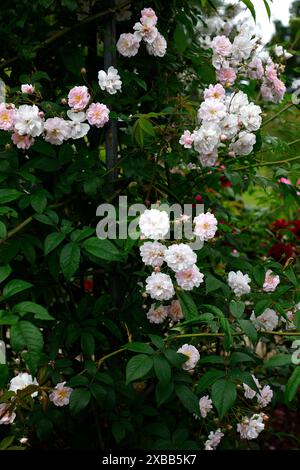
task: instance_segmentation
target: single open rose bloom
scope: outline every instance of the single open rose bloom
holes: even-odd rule
[[[109,110],[107,106],[98,102],[96,103],[92,103],[89,107],[86,112],[86,116],[88,121],[90,125],[94,125],[98,128],[100,128],[104,126],[109,120]]]
[[[72,108],[77,111],[80,111],[86,108],[88,104],[90,99],[90,95],[86,86],[74,86],[70,91],[68,95],[68,105]]]
[[[225,57],[230,55],[232,50],[232,45],[229,39],[225,36],[216,36],[213,40],[211,46],[213,50],[213,51],[222,56]]]
[[[55,406],[57,406],[61,407],[69,404],[71,394],[74,390],[70,387],[65,386],[65,382],[60,382],[62,383],[58,383],[49,396],[49,400],[53,402]]]
[[[218,222],[214,215],[209,212],[205,213],[202,213],[195,217],[193,221],[195,225],[194,231],[193,233],[203,241],[207,241],[213,238],[214,238],[217,228]]]
[[[233,68],[227,67],[229,68],[223,67],[216,71],[218,81],[223,85],[232,85],[235,83],[237,76],[236,72]]]
[[[155,12],[152,8],[145,8],[141,10],[141,15],[140,22],[144,25],[150,26],[155,26],[157,22],[158,19]]]
[[[156,300],[169,300],[174,296],[175,292],[173,284],[170,276],[166,274],[158,272],[155,272],[146,278],[146,291],[150,296],[152,298]]]
[[[18,375],[11,379],[9,389],[9,391],[17,392],[18,390],[22,390],[26,388],[31,385],[38,385],[36,378],[34,378],[29,374],[25,372],[26,373],[19,373]],[[30,396],[34,397],[38,395],[38,392],[33,392]]]
[[[165,38],[158,32],[153,42],[147,44],[146,47],[149,54],[155,56],[159,57],[163,57],[165,55],[167,47],[167,42]]]
[[[31,84],[22,84],[21,87],[21,91],[22,93],[33,94],[35,91],[35,87]]]
[[[1,102],[0,107],[0,129],[4,130],[5,131],[9,131],[13,130],[14,125],[15,113],[15,109],[13,108],[7,108],[6,104]]]
[[[180,302],[177,300],[173,300],[169,306],[168,311],[168,315],[173,322],[177,322],[183,319],[184,317],[181,306]]]
[[[274,273],[270,270],[269,269],[266,273],[264,282],[263,286],[263,290],[266,292],[274,292],[276,288],[280,282],[280,278],[278,275],[272,274]]]
[[[192,370],[194,369],[196,365],[200,358],[200,355],[198,350],[193,345],[185,344],[177,350],[177,353],[180,353],[186,356],[187,356],[187,360],[182,364],[182,368],[187,371]]]
[[[9,411],[10,404],[6,403],[1,403],[0,406],[0,424],[7,425],[13,423],[16,417],[16,413],[12,411],[13,412]]]
[[[27,149],[31,147],[35,141],[34,138],[29,135],[20,135],[16,132],[14,132],[11,137],[12,140],[15,145],[20,149]]]
[[[191,135],[191,132],[187,130],[185,130],[183,134],[182,134],[180,138],[179,143],[185,147],[183,148],[192,148],[192,145],[194,141],[194,137],[192,133]]]
[[[162,305],[158,306],[160,307],[155,307],[155,304],[152,304],[150,309],[147,313],[146,316],[150,323],[159,324],[163,323],[163,321],[167,318],[168,314],[168,308]]]
[[[116,44],[118,52],[123,56],[127,57],[131,57],[135,56],[138,52],[140,44],[140,43],[134,34],[130,33],[124,33],[120,35],[119,39]]]

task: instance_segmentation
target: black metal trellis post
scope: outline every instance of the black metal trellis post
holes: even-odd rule
[[[111,13],[107,20],[105,27],[104,38],[104,66],[105,72],[111,66],[116,66],[116,17],[115,13]],[[118,139],[117,126],[117,122],[115,119],[111,119],[107,127],[106,136],[106,165],[109,170],[115,166],[117,162]],[[111,180],[114,180],[116,176],[116,171],[111,171],[110,176]],[[115,7],[115,0],[110,0],[110,7],[113,8]]]

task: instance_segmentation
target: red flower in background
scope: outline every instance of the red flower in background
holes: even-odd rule
[[[273,231],[277,231],[281,229],[287,228],[289,226],[289,222],[284,219],[277,219],[276,221],[271,224],[271,230]]]
[[[300,235],[300,220],[295,220],[291,222],[292,226],[291,230],[299,239]]]
[[[295,252],[295,246],[292,244],[280,242],[273,244],[268,253],[268,256],[273,257],[276,261],[280,261],[284,255],[284,259],[286,259],[294,256]]]

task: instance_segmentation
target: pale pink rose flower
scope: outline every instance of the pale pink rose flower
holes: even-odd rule
[[[48,118],[45,122],[44,127],[45,135],[44,140],[54,145],[62,145],[63,141],[68,139],[70,135],[69,134],[69,127],[67,121],[61,118],[56,117],[54,118]]]
[[[21,86],[21,92],[23,93],[30,94],[34,94],[35,90],[35,87],[31,84],[24,84],[22,85]]]
[[[266,292],[274,292],[276,288],[280,282],[280,278],[279,275],[275,275],[271,270],[268,270],[266,273],[264,282],[263,286],[263,290]]]
[[[162,305],[159,306],[155,308],[155,304],[152,304],[150,309],[147,313],[146,316],[150,323],[159,324],[163,323],[166,318],[167,318],[168,314],[168,308]]]
[[[0,106],[0,129],[7,131],[11,131],[13,129],[14,125],[15,113],[15,109],[13,108],[7,108],[5,103],[1,103]]]
[[[138,52],[140,43],[137,39],[134,34],[130,33],[124,33],[120,35],[119,39],[116,44],[118,52],[123,56],[127,57],[131,57],[135,56]]]
[[[226,36],[222,35],[223,36],[216,36],[213,40],[211,46],[213,50],[213,51],[222,56],[225,57],[230,55],[232,51],[232,45],[230,41]]]
[[[204,277],[203,273],[201,273],[196,265],[193,265],[191,268],[177,272],[176,273],[175,275],[177,283],[183,290],[191,291],[194,287],[199,287],[199,285],[203,282],[204,278]]]
[[[29,149],[34,143],[34,138],[29,135],[20,135],[16,132],[14,132],[11,137],[12,140],[15,145],[20,149]]]
[[[194,141],[194,137],[192,133],[190,131],[186,130],[185,130],[183,134],[182,134],[180,138],[179,143],[185,147],[183,148],[192,148],[192,145]]]
[[[177,300],[173,300],[170,305],[168,309],[168,315],[173,322],[177,322],[183,319],[184,317],[181,306],[180,302]]]
[[[90,99],[90,95],[86,86],[74,86],[70,91],[68,95],[68,105],[75,110],[79,111],[85,109],[88,104]]]
[[[141,10],[141,16],[140,20],[141,24],[149,26],[149,27],[154,26],[156,25],[158,17],[157,19],[157,17],[154,10],[151,8],[143,8],[145,9]]]
[[[92,103],[87,110],[86,115],[88,121],[90,125],[94,125],[99,128],[103,127],[109,120],[109,110],[107,106],[98,102],[96,103]]]
[[[158,32],[153,42],[147,44],[146,47],[149,54],[155,56],[159,57],[163,57],[165,55],[167,47],[167,42],[165,38]]]
[[[208,88],[204,90],[204,99],[206,100],[212,98],[212,99],[223,100],[225,97],[225,90],[221,84],[212,85],[212,83]]]
[[[232,68],[222,68],[216,71],[218,81],[223,85],[232,85],[234,84],[237,77],[235,70]]]
[[[263,76],[264,72],[264,68],[261,59],[257,57],[254,57],[252,61],[248,64],[249,69],[248,70],[248,75],[250,77],[248,78],[261,80]]]
[[[13,423],[16,417],[16,413],[14,412],[10,412],[8,411],[10,404],[6,403],[1,403],[0,406],[0,425],[2,424],[7,425]]]
[[[148,26],[145,24],[139,23],[135,23],[134,27],[133,28],[135,32],[134,33],[135,36],[138,41],[140,41],[143,39],[146,43],[150,44],[155,40],[158,33],[157,27],[153,26]]]
[[[197,236],[203,241],[207,241],[213,238],[217,232],[217,228],[218,222],[214,215],[209,212],[205,213],[202,213],[195,217],[193,221],[195,225],[194,231],[193,233]]]
[[[62,383],[58,383],[49,396],[49,400],[53,402],[55,406],[57,406],[61,407],[69,404],[71,394],[74,390],[70,387],[65,386],[65,382],[60,382]]]
[[[200,415],[201,413],[202,418],[206,418],[207,414],[210,412],[213,407],[212,405],[212,401],[209,397],[208,395],[201,397],[199,401]]]
[[[280,178],[279,178],[278,182],[286,185],[292,185],[292,183],[289,178],[282,177]]]

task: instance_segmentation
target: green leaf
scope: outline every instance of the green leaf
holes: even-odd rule
[[[196,305],[190,293],[185,291],[177,291],[177,296],[181,306],[184,316],[186,320],[191,320],[199,316],[198,310]]]
[[[230,365],[232,366],[238,363],[249,362],[254,362],[256,361],[252,357],[245,353],[239,352],[234,352],[231,354],[230,361]]]
[[[183,405],[189,412],[194,413],[199,413],[199,401],[197,397],[186,385],[182,384],[177,384],[175,387],[175,392],[178,397]]]
[[[18,293],[31,287],[32,287],[32,284],[22,280],[18,280],[16,279],[11,281],[7,284],[6,285],[3,290],[3,299],[7,299]]]
[[[241,301],[237,301],[231,300],[230,305],[229,304],[230,311],[234,317],[238,319],[241,318],[244,312],[245,308],[245,303]]]
[[[160,406],[168,400],[172,394],[174,390],[174,384],[172,381],[168,382],[164,381],[159,381],[156,386],[155,391],[156,400],[158,408]]]
[[[1,220],[0,223],[0,239],[5,239],[7,235],[7,231],[6,226]]]
[[[56,232],[53,232],[47,236],[44,242],[44,252],[45,256],[49,254],[52,251],[64,240],[65,236],[64,234]]]
[[[90,254],[98,258],[108,261],[118,261],[122,259],[122,255],[116,246],[110,241],[106,239],[101,239],[94,237],[83,242],[83,248]]]
[[[255,8],[251,0],[241,0],[247,7],[250,11],[255,22],[256,22],[256,15]]]
[[[155,355],[154,357],[153,355],[153,360],[154,370],[157,377],[160,382],[170,382],[171,378],[171,368],[167,360],[161,355]]]
[[[152,347],[146,343],[138,342],[132,342],[125,345],[124,348],[131,351],[136,352],[153,355],[154,351]]]
[[[68,281],[72,277],[79,268],[80,258],[80,250],[79,246],[72,242],[71,242],[64,246],[60,254],[60,266],[65,277]]]
[[[286,385],[285,396],[287,400],[288,401],[292,401],[294,397],[295,397],[299,387],[300,387],[300,367],[296,366]]]
[[[36,191],[30,196],[31,207],[32,206],[34,210],[40,214],[43,213],[47,205],[47,198],[44,191],[40,189]]]
[[[279,354],[274,356],[273,356],[267,360],[264,364],[264,368],[290,365],[292,364],[291,357],[293,357],[289,354]]]
[[[188,43],[186,34],[183,26],[179,24],[177,24],[177,25],[174,32],[174,38],[175,46],[179,53],[182,54],[185,50],[187,47]]]
[[[256,265],[253,270],[252,273],[252,275],[254,279],[258,286],[262,287],[265,277],[265,271],[264,266],[260,265]]]
[[[135,381],[143,377],[152,369],[153,365],[153,359],[148,356],[144,354],[139,354],[130,359],[127,364],[126,369],[126,385],[133,381]]]
[[[0,450],[6,450],[10,447],[13,442],[15,438],[15,437],[13,434],[12,436],[8,436],[1,440],[0,445]]]
[[[160,350],[164,349],[165,344],[163,338],[162,338],[159,336],[151,334],[149,334],[149,337],[152,343]]]
[[[229,377],[233,380],[237,381],[239,383],[244,383],[248,385],[251,388],[256,391],[258,391],[257,385],[256,384],[252,376],[249,372],[241,370],[242,369],[231,369],[229,372]]]
[[[76,415],[87,407],[89,403],[91,398],[91,394],[90,391],[85,388],[76,388],[71,394],[69,407],[70,405],[70,412],[72,415]]]
[[[255,328],[250,320],[244,320],[242,319],[237,321],[242,330],[249,338],[252,342],[255,342],[257,339],[257,332]]]
[[[25,348],[31,351],[42,351],[44,342],[41,331],[36,326],[31,323],[23,320],[14,325],[11,328],[11,340],[12,348],[17,352]]]
[[[234,383],[227,379],[218,379],[212,386],[212,390],[211,397],[213,402],[218,412],[220,419],[222,419],[230,408],[232,407],[236,400],[237,395],[236,388]]]
[[[17,323],[18,321],[18,317],[5,310],[0,310],[0,325],[13,325]]]
[[[209,363],[216,364],[224,364],[224,358],[221,356],[213,355],[210,355],[202,357],[201,358],[199,361],[199,364],[205,364]]]
[[[224,347],[227,352],[230,348],[232,344],[232,337],[230,324],[227,318],[223,317],[221,317],[220,320],[220,325],[225,334],[224,341]]]
[[[263,0],[264,2],[264,3],[267,13],[269,19],[270,21],[271,13],[270,7],[267,0]]]
[[[22,194],[21,192],[14,189],[0,189],[0,204],[5,204],[5,203],[13,201],[19,198]]]
[[[298,288],[300,285],[299,280],[298,282],[297,276],[296,276],[292,266],[289,266],[284,272],[284,273],[287,277],[292,283],[294,286]]]
[[[18,313],[22,316],[26,315],[26,313],[34,313],[34,317],[37,319],[44,320],[54,320],[54,319],[48,312],[44,307],[36,303],[29,301],[25,301],[20,303],[19,303],[13,307],[13,312],[17,312]]]
[[[140,117],[138,121],[139,121],[139,125],[143,130],[146,133],[151,136],[155,136],[155,131],[153,126],[151,122],[152,121],[150,121],[144,117]]]
[[[223,287],[223,283],[212,275],[207,275],[205,280],[206,288],[206,294],[210,294],[209,293],[219,289]]]
[[[94,337],[91,333],[87,332],[83,332],[81,335],[81,348],[83,353],[85,357],[90,357],[94,354],[95,350],[95,341]]]
[[[9,276],[12,271],[12,270],[9,265],[5,265],[0,267],[0,282],[2,282]]]
[[[201,393],[207,389],[217,380],[225,376],[225,372],[224,371],[216,370],[212,370],[214,371],[209,371],[205,373],[204,374],[200,379],[197,386],[197,393]]]
[[[178,368],[181,367],[184,362],[186,362],[186,357],[185,357],[182,355],[171,349],[166,349],[168,350],[163,351],[164,354],[167,359],[171,365]]]

